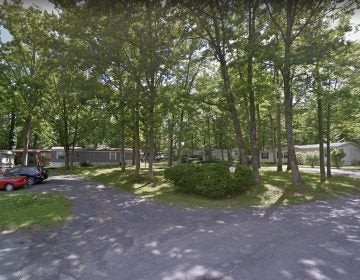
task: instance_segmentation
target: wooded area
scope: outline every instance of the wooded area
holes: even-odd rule
[[[326,179],[325,150],[330,160],[330,142],[349,141],[360,142],[360,82],[359,71],[360,53],[359,42],[349,40],[347,34],[355,28],[349,21],[360,3],[356,1],[315,0],[311,1],[289,0],[285,1],[259,0],[162,1],[158,0],[128,1],[54,0],[54,11],[48,11],[16,1],[4,1],[0,6],[0,20],[1,32],[9,31],[10,37],[7,41],[1,35],[0,54],[0,149],[24,148],[25,155],[28,148],[63,146],[65,150],[66,167],[70,167],[69,152],[76,146],[97,147],[101,145],[121,148],[134,147],[135,180],[139,175],[141,149],[148,158],[148,182],[152,181],[154,157],[159,152],[167,152],[169,165],[185,156],[186,152],[198,148],[239,149],[239,163],[252,166],[256,182],[260,181],[259,168],[259,151],[266,149],[281,152],[282,147],[287,146],[293,184],[304,184],[298,169],[294,145],[320,143],[321,181]],[[281,157],[278,158],[278,171],[282,170]],[[120,161],[125,171],[124,153]]]

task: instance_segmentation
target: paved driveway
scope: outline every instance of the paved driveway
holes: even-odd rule
[[[46,231],[20,233],[0,234],[0,280],[24,279],[95,280],[110,279],[123,280],[142,279],[146,280],[241,279],[319,279],[360,279],[360,195],[348,196],[332,200],[267,210],[245,209],[233,211],[197,210],[180,208],[156,203],[139,198],[127,193],[69,176],[57,176],[42,185],[35,186],[33,190],[45,190],[63,193],[73,199],[73,214],[69,222]]]

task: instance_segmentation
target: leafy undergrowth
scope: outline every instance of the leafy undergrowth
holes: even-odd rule
[[[142,170],[140,182],[136,183],[133,182],[133,169],[129,168],[125,173],[121,173],[118,167],[92,167],[90,168],[77,168],[71,172],[86,178],[93,180],[99,183],[114,186],[133,193],[142,197],[149,198],[173,204],[181,205],[186,207],[229,208],[252,207],[267,207],[294,204],[323,199],[349,194],[360,191],[360,180],[353,178],[342,176],[336,176],[323,183],[319,182],[319,175],[303,173],[301,174],[307,185],[300,187],[294,186],[291,182],[291,174],[286,172],[280,173],[273,171],[266,170],[261,172],[262,182],[260,186],[254,187],[245,193],[219,200],[208,199],[188,194],[183,194],[175,191],[169,182],[164,179],[164,168],[154,168],[154,184],[146,184],[146,169]]]
[[[5,230],[32,229],[39,229],[51,226],[67,218],[70,214],[70,200],[62,196],[49,193],[39,194],[22,191],[19,191],[14,194],[8,194],[0,195],[0,231]]]

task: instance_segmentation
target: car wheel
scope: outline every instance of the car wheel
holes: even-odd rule
[[[28,177],[27,180],[27,185],[29,186],[34,185],[35,181],[36,180],[32,177]]]
[[[11,184],[6,184],[5,186],[5,190],[8,191],[13,191],[14,189],[13,185]]]

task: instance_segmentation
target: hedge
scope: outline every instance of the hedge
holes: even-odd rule
[[[193,194],[213,199],[222,198],[243,192],[252,186],[253,182],[251,169],[237,164],[235,173],[230,173],[229,170],[230,163],[203,163],[201,164],[180,164],[165,170],[165,178],[172,182],[177,191],[184,193]]]

